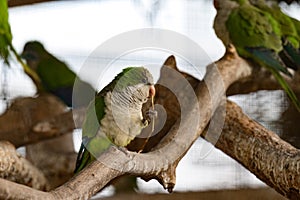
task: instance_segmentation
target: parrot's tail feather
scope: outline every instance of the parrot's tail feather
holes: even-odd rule
[[[250,47],[252,48],[246,47],[245,49],[250,53],[257,62],[264,64],[264,65],[277,71],[280,71],[289,76],[292,77],[292,74],[288,71],[286,66],[280,57],[272,50],[261,47],[254,47],[256,48]]]
[[[83,143],[82,142],[78,153],[78,155],[76,161],[76,163],[75,172],[77,169],[80,165],[82,158],[84,150],[84,148],[85,148]]]
[[[83,148],[82,148],[81,152],[79,152],[76,163],[76,167],[74,171],[75,174],[79,172],[93,160],[90,153],[87,151],[83,144],[82,143]]]
[[[279,72],[273,69],[271,69],[272,74],[274,75],[276,79],[279,83],[281,86],[285,91],[292,102],[295,106],[298,111],[300,112],[300,103],[297,97],[293,91],[292,90],[287,83],[280,74]]]
[[[300,67],[300,50],[293,47],[291,43],[287,42],[285,42],[284,46],[283,44],[283,49],[279,54],[280,57],[288,68],[290,68],[294,70],[298,70]]]

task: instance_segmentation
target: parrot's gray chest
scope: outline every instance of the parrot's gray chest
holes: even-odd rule
[[[129,144],[141,131],[144,127],[144,124],[142,122],[142,104],[133,106],[129,105],[120,104],[117,100],[114,100],[114,96],[112,92],[108,92],[104,99],[106,107],[105,108],[105,114],[104,118],[100,122],[100,133],[106,135],[115,145],[120,146],[125,146]]]

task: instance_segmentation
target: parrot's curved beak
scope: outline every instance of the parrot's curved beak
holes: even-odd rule
[[[151,85],[149,89],[149,96],[150,98],[154,98],[156,91],[154,85]]]

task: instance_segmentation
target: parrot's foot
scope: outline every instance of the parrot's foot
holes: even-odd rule
[[[142,119],[142,125],[143,123],[144,127],[147,127],[149,124],[149,120],[145,118]]]
[[[151,119],[156,118],[158,115],[157,111],[153,109],[149,109],[146,113],[147,116]]]
[[[144,125],[147,126],[152,122],[150,121],[153,121],[157,116],[158,115],[156,110],[150,109],[147,111],[146,112],[146,116],[143,120]],[[146,121],[148,122],[145,122]]]
[[[123,152],[126,156],[130,153],[129,152],[126,147],[119,146],[118,149]]]

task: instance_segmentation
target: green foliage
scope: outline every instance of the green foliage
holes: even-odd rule
[[[11,43],[12,43],[12,36],[10,27],[8,19],[8,13],[7,0],[0,0],[0,55],[3,60],[4,58],[4,62],[8,64],[9,51]]]

